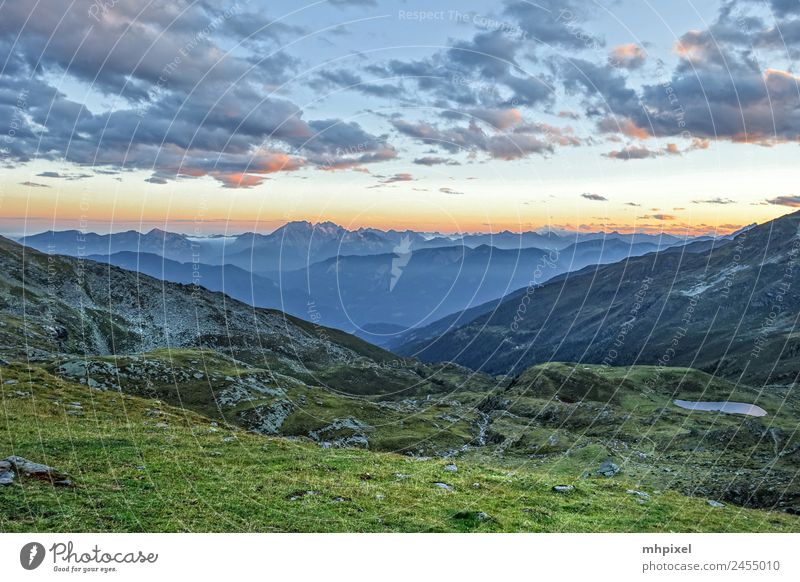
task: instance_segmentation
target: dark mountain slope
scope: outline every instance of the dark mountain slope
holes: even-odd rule
[[[437,338],[404,346],[399,353],[418,355],[428,361],[449,360],[477,369],[498,373],[514,372],[541,361],[570,361],[624,365],[637,363],[690,366],[724,376],[760,382],[793,382],[800,364],[800,336],[796,333],[800,306],[797,263],[800,258],[799,213],[794,213],[740,234],[724,244],[697,243],[697,248],[654,253],[607,266],[593,267],[558,277],[541,286],[513,293],[494,310]]]
[[[201,263],[185,263],[171,260],[155,254],[124,251],[110,255],[91,255],[87,258],[93,261],[110,264],[132,271],[136,271],[158,279],[185,284],[197,284],[211,291],[221,292],[235,299],[254,306],[278,309],[299,317],[308,317],[308,309],[306,299],[293,292],[282,293],[277,283],[269,278],[254,274],[233,265],[212,265]]]
[[[134,354],[162,348],[209,348],[231,357],[309,382],[345,391],[356,388],[360,393],[401,391],[427,385],[428,370],[414,362],[398,362],[396,356],[344,332],[319,326],[273,310],[254,308],[224,295],[195,286],[164,282],[147,276],[87,260],[44,254],[0,237],[0,357],[10,360],[29,359],[48,359],[61,354],[81,355]]]

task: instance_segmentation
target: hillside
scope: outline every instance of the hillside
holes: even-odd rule
[[[256,308],[197,286],[164,282],[147,276],[91,261],[44,254],[0,238],[0,269],[4,275],[0,283],[0,357],[10,360],[45,360],[58,355],[119,355],[139,353],[161,348],[205,348],[215,350],[237,360],[264,367],[274,373],[284,373],[308,380],[323,372],[330,388],[346,391],[354,385],[360,392],[414,390],[423,380],[413,372],[385,365],[397,361],[396,356],[351,335],[292,317],[278,311]],[[379,379],[374,370],[385,368],[385,377]],[[345,367],[348,373],[336,374],[337,367]]]
[[[0,367],[0,384],[5,412],[0,425],[0,451],[44,462],[70,475],[73,486],[57,488],[31,479],[4,487],[0,496],[0,532],[188,532],[250,531],[271,532],[348,532],[545,531],[553,532],[652,531],[798,531],[798,517],[754,510],[711,507],[702,499],[688,498],[669,491],[655,493],[645,502],[631,491],[631,483],[621,478],[572,478],[563,474],[459,462],[457,472],[447,471],[442,460],[420,460],[396,455],[347,450],[324,449],[309,443],[249,434],[164,403],[111,392],[94,391],[21,366]],[[572,484],[574,489],[561,493],[552,490],[555,485]]]
[[[589,267],[510,294],[491,311],[482,313],[467,323],[433,337],[416,338],[396,350],[401,354],[418,356],[427,361],[450,361],[492,373],[518,372],[535,363],[551,361],[573,361],[614,365],[659,364],[693,367],[719,375],[759,383],[793,383],[796,379],[800,340],[795,330],[800,309],[800,292],[797,288],[800,213],[794,213],[751,229],[722,244],[699,242],[605,266]]]

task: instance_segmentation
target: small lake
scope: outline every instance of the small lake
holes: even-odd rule
[[[681,408],[692,410],[715,412],[721,412],[731,414],[741,414],[759,417],[764,416],[768,413],[761,407],[751,404],[736,402],[696,402],[681,400],[673,400],[674,404]]]

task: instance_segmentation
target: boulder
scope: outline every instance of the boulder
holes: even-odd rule
[[[561,493],[568,493],[574,490],[575,488],[574,486],[570,485],[557,485],[553,487],[553,491]]]
[[[612,477],[616,475],[620,472],[620,467],[616,464],[612,462],[607,460],[602,463],[599,467],[597,473],[602,476],[607,477]]]
[[[0,462],[0,481],[4,484],[10,484],[13,479],[14,475],[26,478],[33,478],[49,482],[55,486],[60,486],[67,487],[73,485],[68,475],[52,467],[42,464],[33,462],[22,457],[16,456],[10,456]],[[11,473],[10,480],[7,473]]]

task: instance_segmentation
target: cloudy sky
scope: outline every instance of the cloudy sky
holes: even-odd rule
[[[766,220],[800,208],[797,161],[800,132],[800,86],[795,65],[800,47],[800,4],[795,0],[686,1],[682,0],[510,0],[505,2],[342,0],[316,2],[272,0],[42,0],[0,2],[0,163],[0,231],[11,234],[77,227],[98,231],[158,227],[185,232],[268,231],[290,219],[331,220],[347,226],[403,227],[454,232],[541,228],[630,229],[710,232]]]

